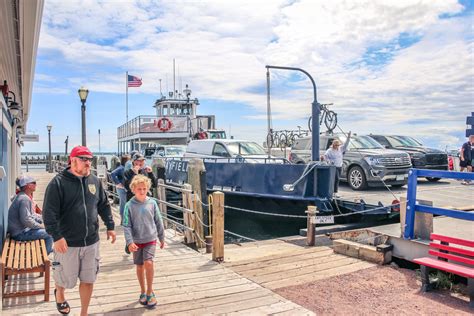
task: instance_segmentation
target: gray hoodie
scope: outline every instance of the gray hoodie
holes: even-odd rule
[[[134,243],[144,244],[156,240],[157,236],[161,243],[164,241],[164,228],[162,219],[159,208],[155,200],[149,197],[148,196],[144,202],[139,202],[134,196],[130,201],[126,203],[124,211],[123,225],[126,242],[127,245]]]
[[[25,232],[31,229],[37,229],[42,228],[42,221],[41,216],[33,212],[33,205],[32,201],[29,197],[25,192],[19,192],[12,203],[9,209],[8,214],[8,232],[14,237],[23,232]]]

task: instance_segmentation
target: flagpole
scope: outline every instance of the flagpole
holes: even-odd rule
[[[126,124],[128,121],[128,71],[126,71]]]

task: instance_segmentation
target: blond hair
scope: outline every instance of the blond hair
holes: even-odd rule
[[[151,182],[149,178],[143,175],[137,175],[135,176],[134,176],[130,184],[130,188],[133,190],[137,185],[141,184],[145,184],[148,190],[151,186]]]

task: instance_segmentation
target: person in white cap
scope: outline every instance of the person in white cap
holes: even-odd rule
[[[8,213],[8,230],[13,240],[23,241],[27,241],[44,239],[48,254],[52,252],[53,238],[46,232],[41,215],[35,213],[35,204],[33,200],[33,194],[36,189],[36,181],[33,177],[25,175],[18,178],[16,182],[20,189],[19,193],[17,194],[10,207]]]

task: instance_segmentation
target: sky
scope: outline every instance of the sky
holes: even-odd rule
[[[117,151],[117,127],[125,123],[125,72],[142,78],[143,84],[140,88],[129,88],[129,118],[154,114],[153,104],[160,95],[160,78],[164,95],[173,88],[173,59],[176,59],[176,87],[183,89],[188,83],[193,96],[199,99],[198,115],[216,115],[216,127],[224,129],[236,138],[253,140],[262,143],[265,139],[267,124],[266,65],[298,67],[310,73],[316,82],[318,103],[333,103],[330,109],[337,112],[340,130],[361,134],[376,133],[410,135],[435,148],[458,148],[464,141],[465,119],[474,109],[474,51],[473,2],[448,0],[348,1],[277,0],[267,1],[141,1],[45,0],[38,50],[30,116],[27,126],[28,133],[39,134],[40,142],[24,144],[23,152],[48,151],[47,125],[52,124],[52,151],[64,151],[64,141],[68,135],[70,147],[81,143],[81,105],[77,91],[82,85],[90,90],[86,105],[87,143],[93,152],[99,149],[98,129],[101,131],[101,151]],[[310,81],[296,71],[271,70],[271,95],[272,125],[275,130],[306,128],[314,93]]]

